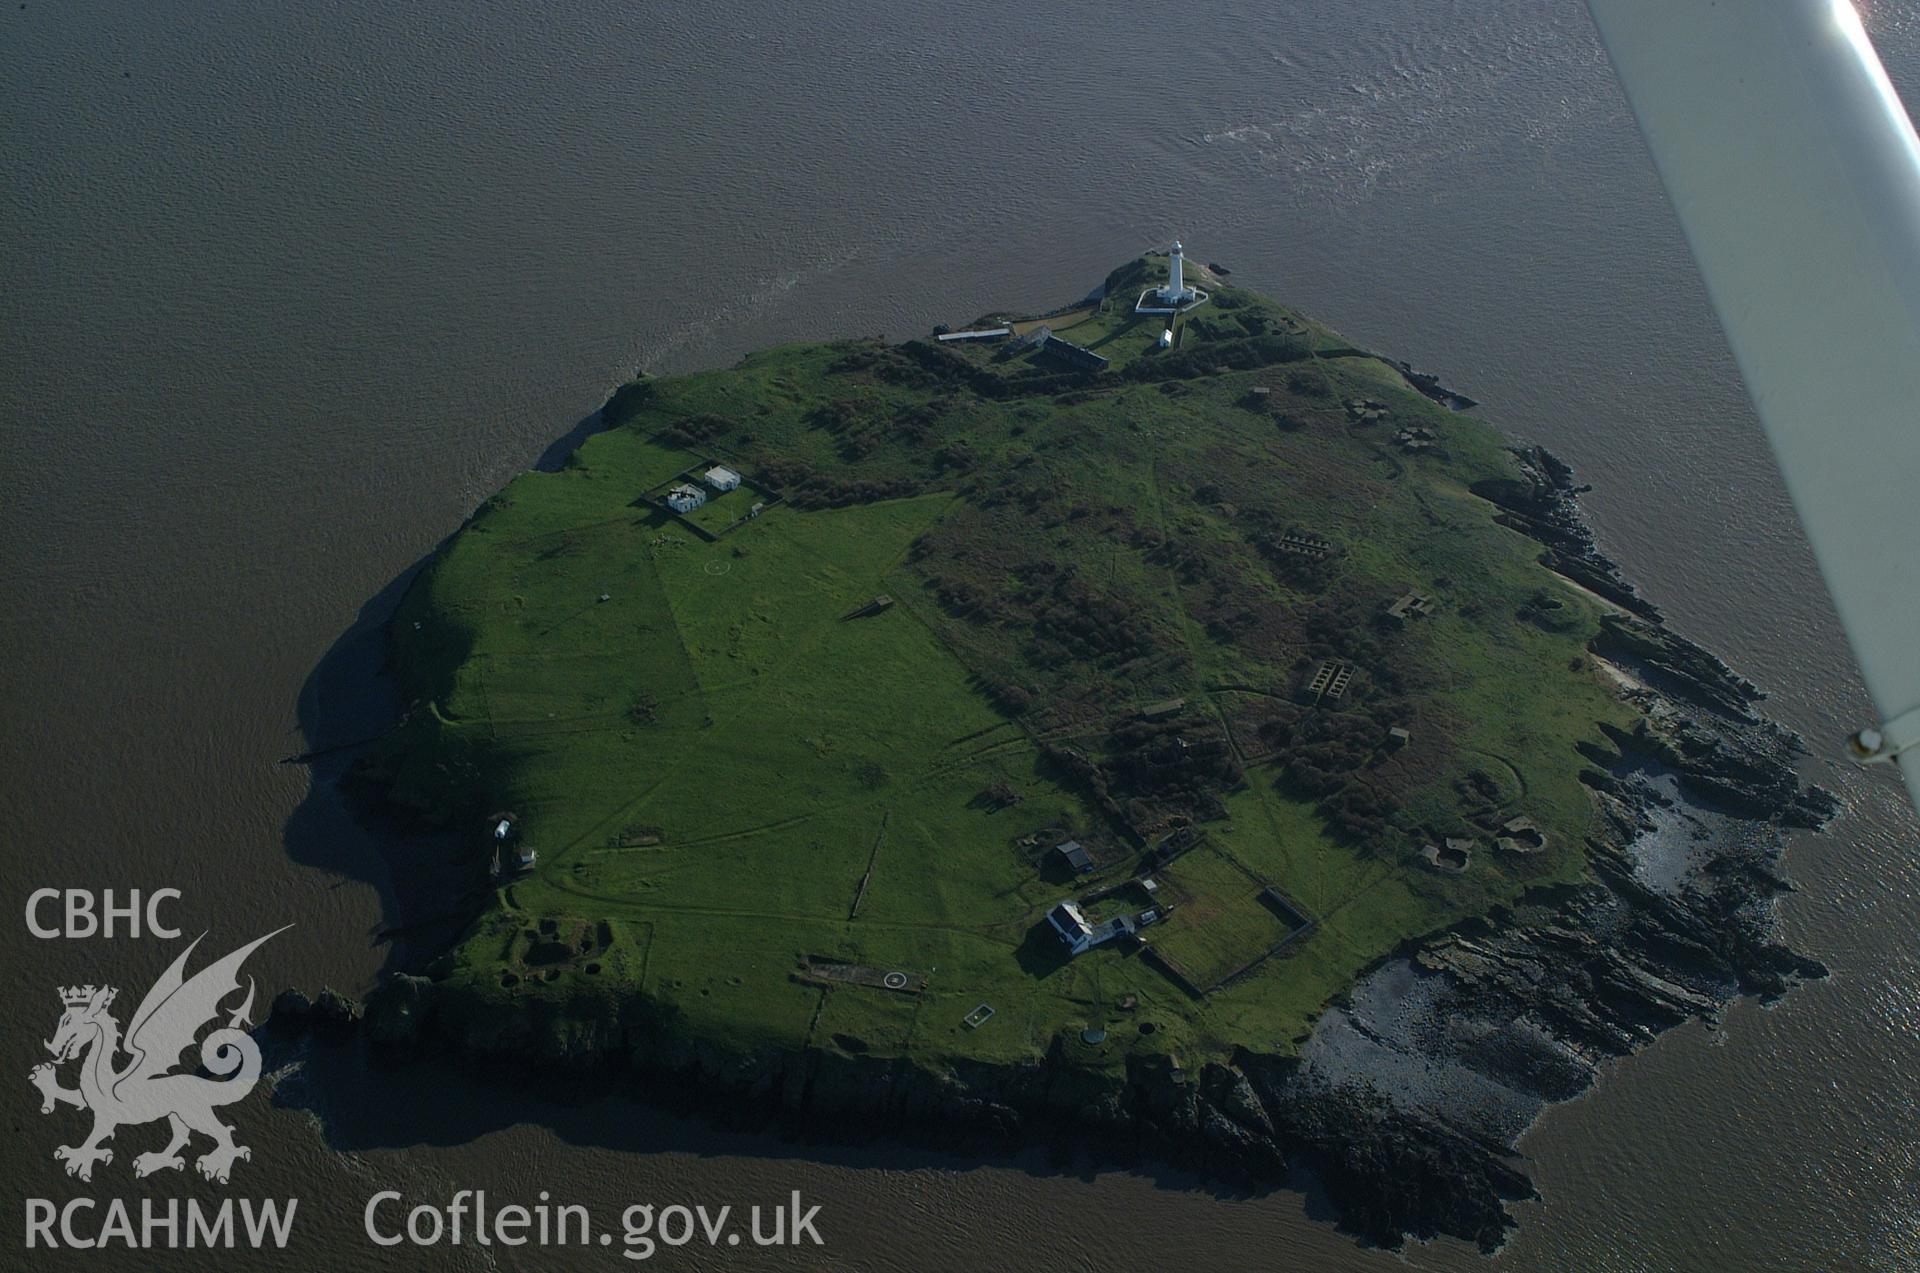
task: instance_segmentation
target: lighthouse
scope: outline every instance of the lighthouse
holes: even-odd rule
[[[1206,292],[1187,285],[1184,278],[1184,251],[1182,242],[1175,240],[1170,246],[1167,283],[1158,287],[1145,287],[1135,304],[1135,313],[1155,315],[1175,315],[1204,303],[1209,299]]]
[[[1167,280],[1157,288],[1147,288],[1140,293],[1140,300],[1133,302],[1133,313],[1155,313],[1160,316],[1186,312],[1196,305],[1204,305],[1209,297],[1199,288],[1187,288],[1187,251],[1176,237],[1171,248],[1167,248]]]
[[[1180,305],[1194,298],[1195,293],[1184,286],[1183,276],[1184,256],[1181,241],[1175,240],[1170,248],[1169,280],[1166,286],[1160,290],[1161,299],[1167,304]]]

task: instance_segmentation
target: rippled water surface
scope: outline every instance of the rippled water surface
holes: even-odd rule
[[[1774,710],[1815,744],[1808,775],[1845,793],[1846,820],[1793,848],[1786,932],[1835,973],[1766,1011],[1747,1003],[1611,1069],[1591,1096],[1551,1112],[1523,1141],[1544,1196],[1494,1267],[1561,1270],[1920,1268],[1916,824],[1892,788],[1825,760],[1867,705],[1690,263],[1583,11],[1569,0],[1198,0],[1170,9],[1013,3],[368,3],[128,5],[38,0],[0,10],[0,555],[0,714],[9,908],[39,883],[183,888],[186,927],[242,935],[297,919],[255,962],[266,984],[364,988],[386,958],[387,878],[372,844],[298,766],[301,715],[351,721],[345,678],[308,680],[331,649],[349,670],[372,649],[361,611],[630,372],[714,366],[775,339],[919,330],[999,306],[1072,299],[1120,259],[1179,234],[1196,254],[1481,398],[1486,416],[1576,464],[1604,545],[1682,627],[1774,692]],[[374,1251],[360,1236],[359,1207],[379,1187],[435,1199],[460,1186],[618,1206],[631,1199],[751,1203],[805,1191],[839,1262],[858,1269],[1083,1268],[1118,1251],[1143,1268],[1477,1269],[1483,1261],[1451,1243],[1374,1253],[1332,1233],[1309,1194],[1220,1199],[1185,1180],[1023,1161],[982,1166],[889,1147],[825,1151],[725,1133],[610,1101],[567,1104],[419,1070],[384,1076],[311,1064],[286,1079],[311,1108],[248,1106],[248,1193],[299,1196],[303,1267],[413,1267],[491,1268],[474,1247],[421,1258]],[[162,943],[11,942],[0,1050],[23,1073],[54,1023],[60,981],[143,982],[173,952]],[[4,1079],[6,1203],[66,1189],[25,1084]],[[1877,0],[1868,21],[1903,92],[1920,98],[1920,23],[1908,6]],[[123,1253],[89,1267],[149,1268]]]

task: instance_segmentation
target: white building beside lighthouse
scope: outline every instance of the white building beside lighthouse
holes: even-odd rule
[[[1136,313],[1166,315],[1178,314],[1205,302],[1208,298],[1206,292],[1186,285],[1184,278],[1184,250],[1181,241],[1175,240],[1170,247],[1168,281],[1161,286],[1144,290],[1136,302]]]

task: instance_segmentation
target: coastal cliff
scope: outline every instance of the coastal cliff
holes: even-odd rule
[[[1383,1246],[1446,1234],[1494,1250],[1514,1223],[1506,1205],[1534,1193],[1514,1143],[1542,1108],[1585,1091],[1602,1065],[1690,1018],[1710,1018],[1734,995],[1774,996],[1825,969],[1779,944],[1773,916],[1784,827],[1818,827],[1836,811],[1832,797],[1797,781],[1797,740],[1753,711],[1760,691],[1663,622],[1598,550],[1580,518],[1570,472],[1546,452],[1519,452],[1521,481],[1479,491],[1499,519],[1540,542],[1543,564],[1614,604],[1590,648],[1642,713],[1635,728],[1605,730],[1611,746],[1589,745],[1581,775],[1601,816],[1582,849],[1590,871],[1584,883],[1547,885],[1488,915],[1415,939],[1379,962],[1323,1012],[1297,1056],[1246,1050],[1187,1069],[1174,1056],[1132,1058],[1121,1073],[1090,1070],[1062,1046],[1023,1065],[959,1064],[935,1070],[908,1058],[865,1057],[837,1048],[739,1050],[686,1031],[674,1008],[643,994],[501,1001],[434,975],[394,975],[360,1006],[284,994],[273,1017],[279,1028],[359,1031],[382,1053],[569,1074],[629,1074],[633,1093],[737,1124],[835,1140],[886,1136],[949,1149],[996,1153],[1037,1141],[1088,1150],[1106,1160],[1175,1163],[1232,1188],[1273,1188],[1301,1167],[1314,1173],[1344,1228]]]
[[[1468,400],[1278,303],[1208,275],[1206,302],[1172,315],[1139,303],[1171,266],[1141,257],[1074,307],[894,344],[876,338],[777,347],[720,370],[623,385],[561,468],[521,476],[486,502],[411,581],[386,629],[399,720],[352,760],[351,783],[401,823],[394,850],[436,880],[399,920],[457,931],[359,1004],[282,996],[274,1019],[385,1052],[577,1076],[738,1123],[827,1138],[888,1136],[985,1154],[1040,1142],[1114,1161],[1180,1165],[1227,1189],[1266,1190],[1310,1170],[1343,1226],[1377,1244],[1445,1234],[1495,1249],[1532,1186],[1515,1146],[1541,1108],[1584,1091],[1603,1064],[1739,995],[1773,996],[1823,969],[1779,944],[1773,913],[1785,829],[1822,825],[1835,802],[1798,781],[1798,740],[1763,716],[1761,690],[1668,625],[1595,545],[1567,466],[1460,413]]]

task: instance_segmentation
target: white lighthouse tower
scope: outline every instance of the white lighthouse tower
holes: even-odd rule
[[[1182,242],[1175,240],[1170,248],[1169,281],[1160,291],[1160,298],[1164,303],[1177,306],[1182,305],[1194,299],[1195,294],[1193,290],[1185,287],[1183,278],[1184,255]]]
[[[1169,253],[1168,281],[1160,287],[1148,287],[1141,294],[1135,306],[1135,313],[1159,315],[1170,315],[1180,313],[1208,300],[1207,293],[1186,285],[1184,278],[1184,250],[1181,241],[1175,240],[1172,244]]]

